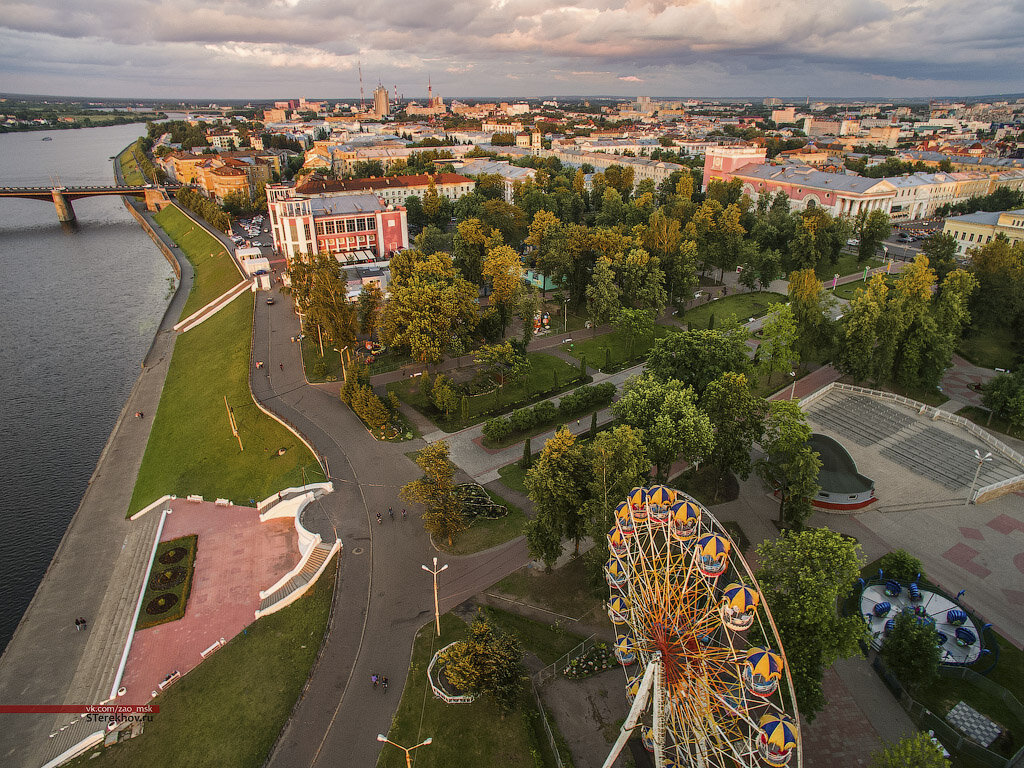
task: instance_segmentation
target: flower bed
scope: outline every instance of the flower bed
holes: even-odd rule
[[[159,543],[150,572],[136,629],[139,630],[176,620],[184,616],[194,574],[194,562],[197,546],[197,535],[191,535]]]
[[[570,679],[581,679],[618,666],[608,645],[602,642],[588,649],[580,656],[573,658],[563,670],[563,674]]]

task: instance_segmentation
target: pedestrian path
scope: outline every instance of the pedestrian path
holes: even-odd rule
[[[212,317],[228,305],[239,296],[252,289],[253,285],[249,279],[244,279],[220,296],[173,326],[174,330],[182,333],[186,332],[199,325],[206,320]]]

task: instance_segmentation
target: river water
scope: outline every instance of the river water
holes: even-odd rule
[[[134,382],[171,296],[172,269],[116,196],[74,200],[78,223],[74,228],[61,227],[52,202],[0,198],[0,512],[0,651],[5,647],[31,599],[79,503],[103,447]],[[48,186],[54,178],[64,185],[113,184],[112,157],[146,131],[144,124],[85,129],[0,134],[0,186]]]

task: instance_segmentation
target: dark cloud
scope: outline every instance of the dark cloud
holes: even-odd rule
[[[135,89],[132,95],[186,95],[200,83],[204,93],[226,97],[261,98],[286,92],[343,96],[356,93],[356,65],[361,61],[369,80],[379,76],[408,93],[419,90],[429,73],[445,95],[538,94],[546,90],[632,94],[640,92],[687,95],[824,92],[838,87],[856,95],[915,95],[1020,89],[1024,4],[1016,0],[993,0],[982,7],[959,0],[836,0],[815,4],[799,0],[423,0],[402,5],[367,0],[88,0],[0,0],[0,73],[7,91],[102,92],[106,86]],[[142,72],[124,73],[125,62],[144,67]]]

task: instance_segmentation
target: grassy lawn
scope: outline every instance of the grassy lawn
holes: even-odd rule
[[[221,243],[185,215],[180,209],[172,205],[153,216],[167,234],[178,244],[193,266],[195,277],[192,289],[181,315],[184,319],[240,282],[242,278],[234,262]]]
[[[508,514],[503,517],[494,519],[480,518],[475,519],[470,528],[458,535],[452,547],[445,546],[446,542],[442,541],[437,542],[441,549],[455,555],[466,555],[482,551],[506,542],[523,534],[527,517],[524,511],[492,491],[486,491],[493,501],[508,507]]]
[[[504,768],[535,768],[554,765],[532,696],[524,690],[518,710],[504,716],[486,697],[469,704],[449,705],[432,696],[426,676],[427,667],[434,653],[442,647],[466,636],[468,627],[464,622],[448,613],[441,617],[442,635],[437,637],[433,622],[426,624],[417,635],[413,650],[411,667],[397,712],[387,736],[397,743],[411,746],[431,737],[433,742],[412,752],[417,768],[471,768],[500,765]],[[382,743],[377,768],[405,768],[405,754],[394,746]]]
[[[1015,355],[1014,345],[1016,341],[1012,328],[1007,324],[971,328],[961,341],[958,351],[962,356],[977,365],[986,368],[997,368],[1012,369]]]
[[[722,479],[720,485],[712,471],[707,467],[695,472],[691,467],[673,478],[667,483],[668,487],[680,490],[695,498],[706,507],[736,499],[739,492],[737,479],[731,473]]]
[[[829,285],[834,275],[838,273],[840,277],[859,272],[863,272],[864,267],[874,268],[882,265],[882,261],[878,259],[870,259],[863,262],[858,260],[856,250],[848,251],[844,249],[841,253],[839,260],[834,265],[827,261],[815,267],[815,273],[819,280]]]
[[[655,324],[652,335],[634,340],[630,356],[624,337],[613,331],[591,337],[589,332],[585,332],[566,349],[569,354],[578,359],[585,358],[589,369],[604,369],[609,358],[613,367],[634,360],[638,361],[644,358],[656,340],[674,332],[681,332],[682,328]]]
[[[200,494],[209,499],[224,497],[244,505],[250,499],[259,500],[284,487],[302,484],[304,467],[306,481],[323,480],[322,470],[313,455],[293,434],[258,409],[252,401],[247,384],[253,304],[252,294],[244,294],[204,323],[178,337],[129,509],[130,515],[165,494],[177,495]],[[244,449],[241,453],[231,432],[224,402],[225,395],[233,410]]]
[[[832,292],[835,297],[842,299],[849,300],[853,298],[857,291],[866,286],[866,282],[862,279],[856,281],[839,285]],[[890,275],[885,277],[888,285],[891,289],[898,275]],[[830,289],[831,281],[826,282],[826,289]]]
[[[120,165],[124,181],[127,185],[136,186],[140,186],[147,183],[136,161],[133,151],[136,145],[133,143],[118,156],[118,161]]]
[[[394,391],[401,400],[415,408],[446,432],[456,431],[496,415],[510,411],[531,401],[541,393],[558,387],[559,391],[572,388],[582,382],[577,381],[580,371],[559,358],[543,353],[527,353],[531,363],[530,375],[520,384],[506,385],[499,401],[494,391],[468,398],[469,419],[461,419],[461,407],[455,410],[449,418],[438,412],[420,391],[420,377],[408,378],[387,384],[388,391]],[[547,396],[554,395],[557,391],[550,391]]]
[[[505,632],[518,638],[525,650],[537,656],[544,665],[553,663],[584,641],[583,636],[563,630],[558,624],[552,625],[541,622],[510,612],[492,607],[486,607],[482,609]]]
[[[722,320],[729,316],[734,316],[739,322],[744,323],[750,318],[758,317],[766,313],[771,304],[787,301],[787,297],[781,294],[770,292],[754,292],[752,293],[737,293],[714,300],[686,311],[682,319],[692,329],[707,329],[711,313],[715,314],[717,320]]]
[[[967,406],[956,412],[956,414],[970,420],[989,431],[1011,436],[1020,439],[1024,439],[1024,431],[1016,429],[1011,424],[989,412],[974,406]]]
[[[530,605],[575,618],[587,616],[592,620],[602,621],[601,609],[608,594],[603,582],[600,597],[589,585],[585,557],[577,557],[558,569],[548,572],[524,566],[497,583],[492,590]]]
[[[114,768],[144,766],[189,766],[193,768],[257,768],[262,765],[307,679],[325,631],[333,593],[336,565],[332,563],[307,595],[277,613],[258,620],[156,699],[161,709],[142,735],[110,748],[94,750],[74,761],[73,766],[107,766]]]
[[[501,482],[510,489],[524,494],[528,493],[525,483],[525,479],[527,470],[523,469],[518,461],[498,469]]]

